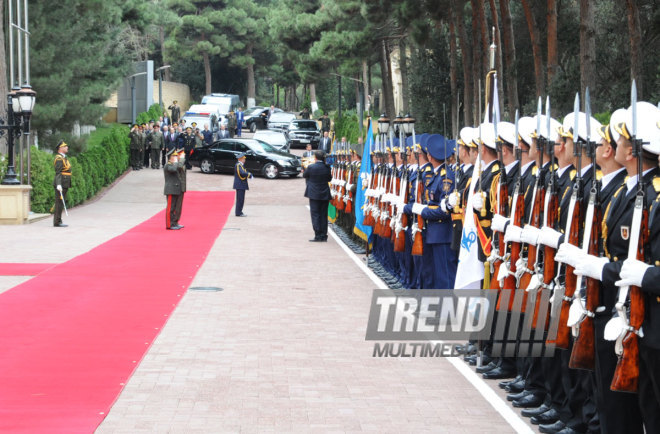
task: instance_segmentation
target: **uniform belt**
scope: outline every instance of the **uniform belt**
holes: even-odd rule
[[[481,227],[490,227],[491,225],[491,221],[489,220],[482,220],[480,221],[479,222]]]
[[[71,176],[71,172],[61,172],[61,175]]]
[[[452,220],[456,221],[457,220],[461,220],[463,219],[463,215],[462,214],[458,214],[452,213],[451,216]]]

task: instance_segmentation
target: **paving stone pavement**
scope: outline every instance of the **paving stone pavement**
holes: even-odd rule
[[[412,432],[493,433],[514,432],[513,428],[447,360],[439,358],[372,358],[373,344],[364,339],[374,283],[332,238],[328,243],[308,243],[313,235],[302,178],[273,180],[251,179],[244,211],[248,218],[230,217],[191,286],[196,287],[221,287],[221,291],[187,291],[161,333],[150,348],[97,432],[102,434],[123,433],[304,432]],[[0,262],[64,262],[128,230],[164,208],[162,171],[146,169],[129,173],[95,202],[71,210],[67,228],[53,228],[50,219],[24,226],[0,226],[0,238],[6,248],[0,250]],[[189,190],[231,190],[232,175],[203,175],[196,169],[188,173]],[[1,277],[0,291],[10,288],[26,278]],[[181,224],[188,225],[198,223],[186,221],[185,202]]]

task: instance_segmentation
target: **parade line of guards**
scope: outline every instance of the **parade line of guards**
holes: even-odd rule
[[[332,190],[338,225],[353,233],[356,206],[364,211],[364,224],[373,227],[373,254],[380,266],[398,279],[398,288],[453,289],[465,218],[474,219],[478,233],[479,257],[486,267],[482,288],[523,290],[528,301],[533,295],[534,325],[548,328],[549,315],[560,315],[553,357],[490,358],[490,344],[479,343],[486,353],[478,370],[487,379],[509,379],[498,385],[509,392],[506,398],[545,433],[584,433],[660,433],[660,195],[658,159],[660,152],[660,109],[645,102],[614,112],[608,126],[578,110],[565,116],[563,124],[541,113],[541,102],[536,117],[521,117],[517,123],[484,123],[479,128],[463,127],[456,146],[438,134],[422,134],[391,142],[393,146],[370,152],[372,172],[363,178],[364,204],[355,203],[361,160],[353,151],[334,156]],[[477,363],[474,342],[462,347],[470,364]],[[541,308],[543,290],[554,296]],[[481,173],[472,176],[481,155]],[[538,321],[539,312],[547,312],[545,320]],[[648,225],[639,222],[641,216],[648,219]],[[569,311],[572,328],[566,324]]]

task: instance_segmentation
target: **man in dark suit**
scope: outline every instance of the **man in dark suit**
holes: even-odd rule
[[[249,190],[248,179],[254,177],[251,173],[245,169],[244,165],[246,158],[245,152],[237,155],[237,162],[235,166],[233,187],[236,191],[236,198],[235,215],[238,217],[247,217],[247,215],[242,212],[245,196],[245,191]]]
[[[329,132],[325,131],[319,143],[318,150],[320,150],[327,154],[330,152],[331,148],[331,140],[329,136]]]
[[[308,241],[312,242],[323,242],[327,241],[328,214],[328,207],[331,196],[328,183],[332,180],[331,169],[324,162],[324,152],[318,149],[314,154],[316,162],[308,167],[303,176],[306,180],[306,186],[305,195],[309,200],[310,211],[312,224],[315,234],[315,238]]]
[[[221,139],[230,138],[229,132],[227,130],[225,126],[226,125],[221,125],[221,128],[219,132],[218,130],[218,139]]]

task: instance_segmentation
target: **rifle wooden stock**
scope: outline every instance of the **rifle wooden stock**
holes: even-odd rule
[[[574,273],[574,267],[566,264],[565,281],[565,298],[562,298],[556,342],[558,348],[569,349],[570,329],[567,324],[571,302],[566,300],[566,298],[572,299],[576,290],[577,277]],[[579,247],[579,228],[581,221],[580,201],[576,200],[571,218],[571,229],[569,233],[568,242],[573,245]]]
[[[396,234],[394,242],[394,252],[405,252],[405,241],[406,231],[403,229]],[[403,228],[407,227],[408,223],[407,215],[402,213],[401,221],[401,225]]]
[[[375,225],[375,221],[372,214],[369,209],[369,212],[365,212],[363,221],[364,225],[369,226],[373,228]],[[378,178],[379,178],[377,170],[376,171],[375,167],[372,173],[371,185],[369,187],[372,191],[378,184]],[[370,209],[374,204],[374,198],[370,196],[368,201]]]
[[[423,247],[422,230],[424,226],[424,220],[421,216],[417,215],[416,217],[413,215],[417,220],[418,231],[414,234],[413,238],[413,242],[411,251],[412,255],[419,256],[423,256]],[[416,203],[422,203],[422,186],[418,183],[422,182],[421,177],[421,173],[418,173],[416,189]]]
[[[594,321],[593,317],[586,316],[578,326],[578,334],[575,340],[569,363],[569,367],[575,369],[580,369],[595,370],[595,336]],[[586,300],[585,309],[589,312],[594,313],[599,304],[599,290],[600,284],[598,280],[587,277],[586,286]],[[589,241],[588,254],[599,256],[598,246],[598,242],[600,235],[601,219],[601,215],[597,207],[594,211],[593,222]]]
[[[612,391],[632,392],[638,392],[639,368],[639,346],[638,335],[632,331],[629,331],[623,341],[623,354],[619,357],[610,388]],[[629,290],[630,307],[629,314],[629,325],[635,330],[639,330],[642,325],[645,313],[644,296],[640,288],[636,286],[631,286]],[[639,241],[637,249],[637,259],[644,261],[644,247],[647,241],[649,231],[648,224],[648,211],[645,207],[642,212]]]
[[[555,249],[549,246],[544,246],[544,254],[543,261],[544,265],[543,274],[543,281],[544,285],[550,285],[554,279],[555,273],[555,263],[554,259],[555,255]],[[550,192],[551,195],[547,209],[545,210],[546,216],[546,224],[550,227],[554,227],[558,214],[558,200],[556,192]],[[547,309],[544,328],[548,327],[550,311],[552,309]],[[534,324],[537,324],[539,309],[535,309],[535,316],[533,319]],[[539,302],[541,293],[546,288],[541,288],[537,294],[537,303]],[[554,340],[548,340],[547,342],[554,343]]]
[[[520,279],[519,288],[526,290],[529,286],[531,281],[532,275],[535,271],[535,267],[538,254],[538,246],[529,244],[527,247],[527,259],[526,268],[532,271],[523,273]],[[530,218],[530,225],[539,228],[541,224],[541,204],[544,202],[545,192],[543,185],[537,182]],[[540,306],[540,296],[537,294],[533,317],[534,319],[538,318],[538,314]],[[533,322],[531,327],[536,328],[536,322]]]

